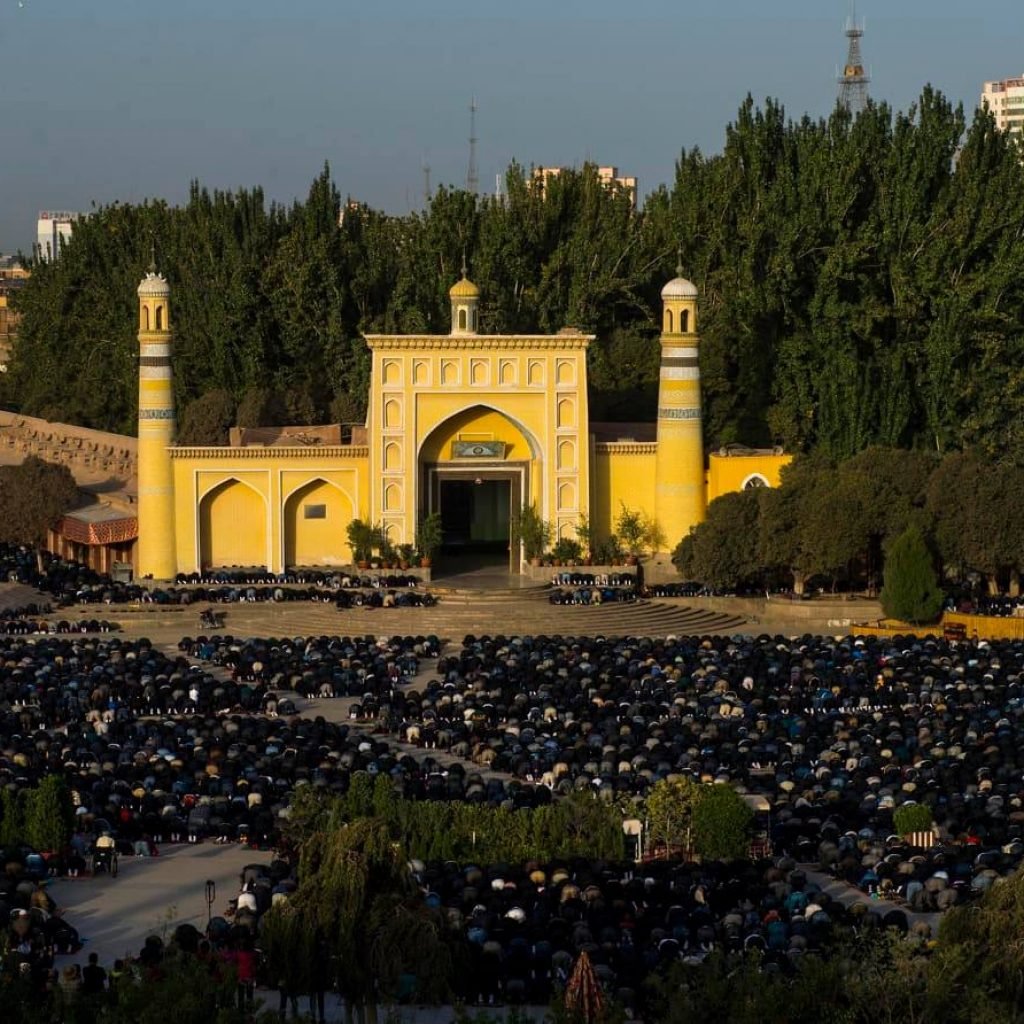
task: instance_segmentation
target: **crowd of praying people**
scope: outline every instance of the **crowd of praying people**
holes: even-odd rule
[[[108,833],[121,856],[151,856],[168,842],[241,842],[270,851],[297,786],[310,785],[344,793],[357,770],[390,778],[402,799],[470,801],[517,808],[536,807],[578,790],[627,807],[666,777],[727,784],[768,800],[770,859],[732,865],[655,862],[630,867],[587,862],[547,865],[416,865],[423,892],[464,946],[459,996],[475,1003],[544,1001],[580,949],[587,948],[605,984],[627,1004],[647,973],[669,960],[698,962],[712,950],[760,949],[784,966],[821,942],[835,923],[855,926],[872,899],[896,901],[907,913],[888,922],[924,939],[913,918],[972,900],[1019,867],[1024,851],[1024,642],[898,638],[468,636],[447,648],[438,636],[241,638],[218,634],[183,639],[175,656],[141,640],[59,632],[35,637],[5,634],[5,628],[32,616],[0,619],[0,789],[26,789],[54,772],[66,779],[75,807],[75,833],[65,851],[32,851],[9,863],[0,902],[18,949],[51,985],[54,949],[75,947],[78,934],[47,903],[41,883],[49,873],[85,873],[98,840]],[[868,902],[845,911],[807,878],[807,864],[862,890]],[[928,807],[935,829],[914,837],[898,834],[893,813],[914,803]],[[348,722],[295,714],[299,698],[349,700]],[[206,580],[200,586],[268,591],[263,581]],[[247,939],[230,926],[226,947],[258,943],[258,912]],[[268,898],[286,898],[294,877],[274,877]],[[314,593],[331,593],[336,578],[294,582]],[[573,589],[619,585],[571,576],[559,584]],[[48,592],[60,601],[68,581],[58,571]]]
[[[436,596],[423,589],[419,576],[403,572],[355,573],[340,571],[295,571],[279,574],[246,570],[221,570],[200,574],[179,574],[173,585],[157,585],[150,581],[125,582],[78,563],[16,545],[0,545],[0,579],[31,586],[52,599],[9,610],[0,623],[0,631],[13,622],[50,614],[53,605],[60,609],[86,605],[124,605],[129,604],[188,605],[308,601],[333,604],[337,607],[404,607],[436,604]],[[42,624],[32,632],[46,632]]]

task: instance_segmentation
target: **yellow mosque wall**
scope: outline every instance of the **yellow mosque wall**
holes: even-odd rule
[[[712,453],[708,463],[708,479],[707,498],[709,502],[726,493],[742,490],[757,480],[770,487],[779,487],[781,470],[793,460],[791,455],[764,452],[747,455],[735,454],[723,455]]]
[[[531,503],[552,525],[553,539],[575,536],[580,517],[588,515],[595,542],[610,536],[624,505],[657,522],[671,551],[681,531],[702,518],[706,501],[750,485],[777,486],[789,455],[743,452],[711,455],[705,472],[702,459],[696,288],[680,275],[663,290],[665,329],[662,339],[657,442],[597,441],[590,435],[586,357],[592,337],[569,328],[551,336],[477,336],[479,290],[465,276],[452,290],[452,334],[429,336],[366,336],[373,361],[364,445],[297,444],[233,447],[174,446],[170,324],[165,313],[169,292],[165,279],[151,273],[140,287],[140,420],[148,425],[140,434],[139,479],[151,486],[140,489],[139,548],[164,551],[166,564],[184,573],[227,567],[265,567],[275,574],[293,566],[351,565],[346,530],[356,516],[384,527],[392,544],[413,543],[420,517],[441,507],[442,483],[463,481],[502,483],[479,491],[483,512],[469,536],[491,542],[507,529],[504,504]],[[511,550],[510,569],[518,569],[518,551]]]
[[[275,573],[291,565],[351,565],[351,554],[346,537],[347,524],[355,517],[367,518],[369,486],[367,448],[354,446],[270,447],[173,448],[172,457],[174,476],[174,514],[179,572],[195,572],[210,568],[237,566],[264,566]]]
[[[413,542],[418,517],[433,509],[434,486],[446,473],[467,472],[478,466],[482,475],[513,477],[523,500],[534,505],[553,525],[554,537],[574,537],[580,515],[589,513],[590,485],[586,351],[592,338],[572,330],[551,336],[497,336],[454,333],[446,336],[367,336],[373,358],[368,424],[370,443],[371,517],[384,524],[393,543]],[[506,450],[497,458],[456,458],[452,453],[453,440],[504,441]]]
[[[591,529],[596,540],[605,539],[615,531],[615,521],[621,512],[623,504],[630,509],[641,511],[649,518],[655,518],[655,478],[656,444],[648,442],[608,442],[595,445],[592,468],[594,483],[593,498],[591,504]]]

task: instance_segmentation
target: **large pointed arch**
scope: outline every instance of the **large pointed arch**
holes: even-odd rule
[[[245,480],[233,476],[211,486],[200,498],[198,506],[198,528],[200,565],[204,568],[239,567],[268,567],[267,522],[267,504],[265,496]]]
[[[538,439],[520,420],[498,405],[487,402],[475,401],[454,410],[427,432],[419,442],[417,453],[417,460],[431,459],[435,452],[431,450],[438,437],[455,432],[460,424],[471,425],[473,420],[485,414],[495,414],[505,420],[520,434],[526,445],[529,457],[534,458],[540,457],[542,449]]]

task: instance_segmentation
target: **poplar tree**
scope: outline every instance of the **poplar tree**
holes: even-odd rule
[[[934,621],[942,609],[943,595],[938,583],[932,557],[920,528],[912,523],[892,544],[887,554],[881,602],[885,614],[889,617],[916,624]]]

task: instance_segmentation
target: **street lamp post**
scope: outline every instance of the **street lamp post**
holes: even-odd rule
[[[214,880],[207,880],[205,884],[205,895],[208,911],[208,918],[207,923],[209,928],[212,918],[212,907],[216,899],[216,886]]]

